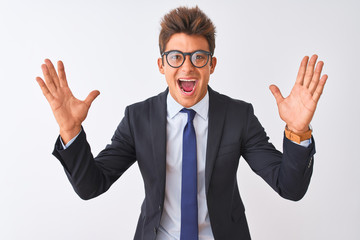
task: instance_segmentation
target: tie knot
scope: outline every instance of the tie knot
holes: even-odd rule
[[[189,114],[188,115],[188,122],[192,122],[195,116],[196,112],[192,109],[183,108],[181,111],[181,112]]]

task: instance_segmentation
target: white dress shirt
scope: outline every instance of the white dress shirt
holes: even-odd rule
[[[181,193],[182,171],[182,157],[183,131],[187,122],[188,114],[180,112],[183,107],[173,99],[170,92],[167,97],[167,119],[166,166],[166,180],[164,205],[160,225],[158,232],[157,240],[180,240],[181,214]],[[190,108],[196,112],[193,122],[195,130],[197,147],[198,194],[198,212],[199,240],[210,240],[214,239],[211,228],[206,199],[205,186],[205,171],[206,151],[208,131],[208,120],[209,98],[208,94],[198,103]]]

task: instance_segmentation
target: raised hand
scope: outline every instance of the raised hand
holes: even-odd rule
[[[295,84],[289,96],[285,98],[282,95],[278,87],[274,85],[270,85],[270,89],[276,100],[281,119],[286,123],[288,128],[295,133],[299,134],[305,132],[309,129],[309,125],[313,117],[318,102],[321,95],[328,76],[326,74],[321,77],[321,74],[324,63],[320,61],[316,64],[318,56],[313,54],[309,62],[309,57],[304,57],[300,66]]]
[[[74,97],[68,85],[65,73],[64,64],[59,60],[57,64],[58,74],[56,71],[52,63],[49,59],[45,59],[45,64],[42,64],[41,66],[45,81],[39,77],[35,77],[43,93],[50,105],[56,120],[60,128],[60,134],[62,139],[65,144],[78,134],[80,132],[82,123],[85,119],[92,102],[101,93],[96,90],[91,92],[84,101],[82,101]]]

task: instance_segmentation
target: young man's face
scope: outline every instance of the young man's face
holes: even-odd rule
[[[210,64],[210,59],[204,67],[200,68],[193,66],[190,60],[190,56],[185,56],[185,61],[181,67],[177,68],[171,67],[166,60],[166,56],[164,55],[163,60],[159,57],[158,62],[159,71],[164,74],[168,85],[171,96],[180,104],[184,107],[188,108],[199,102],[207,93],[207,88],[210,76],[214,71],[216,64],[216,58],[212,57],[212,64]],[[172,50],[177,50],[183,52],[193,52],[199,50],[209,51],[209,46],[205,37],[197,35],[188,35],[184,33],[177,33],[172,35],[166,45],[165,52]]]

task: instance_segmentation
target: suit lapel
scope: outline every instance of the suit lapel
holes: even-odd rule
[[[208,135],[206,155],[205,178],[206,194],[208,193],[211,177],[217,155],[220,144],[222,137],[224,120],[225,120],[226,107],[225,100],[220,97],[220,95],[209,87],[208,89],[209,93],[209,114],[208,131]]]
[[[155,98],[150,106],[150,128],[152,139],[152,145],[155,168],[158,172],[158,176],[160,176],[160,191],[161,199],[164,199],[165,187],[166,163],[166,124],[167,126],[166,119],[167,111],[166,100],[168,92],[168,88],[167,90],[161,93]]]

